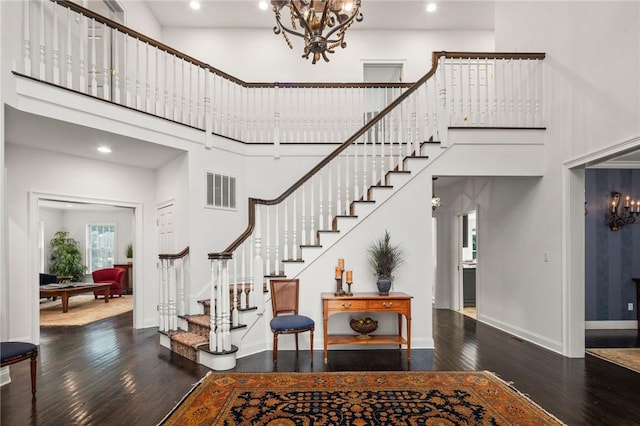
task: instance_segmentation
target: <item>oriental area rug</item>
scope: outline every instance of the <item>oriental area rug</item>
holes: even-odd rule
[[[110,299],[107,304],[102,297],[95,299],[93,295],[77,295],[69,298],[69,308],[67,313],[62,313],[62,303],[59,296],[56,301],[49,301],[40,304],[40,326],[80,326],[133,310],[133,296],[129,295],[125,295]]]
[[[506,383],[489,372],[339,372],[317,373],[216,373],[207,374],[163,421],[161,425],[354,425],[558,425],[562,423]]]
[[[604,348],[602,349],[587,349],[587,353],[629,369],[634,371],[640,373],[640,348],[618,348],[614,349]]]

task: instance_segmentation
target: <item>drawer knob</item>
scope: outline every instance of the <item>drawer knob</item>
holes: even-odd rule
[[[347,309],[351,307],[352,305],[352,303],[343,303],[343,305],[342,306]]]
[[[388,308],[392,307],[393,306],[393,302],[383,302],[383,307]]]

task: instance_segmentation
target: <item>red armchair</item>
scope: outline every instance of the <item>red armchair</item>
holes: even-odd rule
[[[110,292],[110,299],[115,295],[122,296],[124,289],[124,278],[126,270],[122,268],[106,268],[93,271],[92,275],[94,283],[111,283]],[[97,290],[93,293],[96,300],[98,296],[104,296],[104,290]]]

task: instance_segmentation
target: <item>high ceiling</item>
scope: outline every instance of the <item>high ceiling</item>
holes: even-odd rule
[[[437,30],[492,30],[494,26],[494,1],[470,1],[442,0],[438,1],[438,9],[433,14],[425,11],[427,0],[362,0],[361,11],[364,17],[363,21],[353,25],[353,29],[368,29]],[[272,10],[261,10],[258,6],[259,0],[200,0],[201,6],[200,10],[190,9],[188,0],[146,0],[147,5],[162,27],[221,28],[262,28],[270,30],[274,26],[275,20]]]

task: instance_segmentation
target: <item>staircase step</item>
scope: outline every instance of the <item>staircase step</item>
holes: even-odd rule
[[[333,229],[342,232],[346,232],[355,226],[358,222],[358,216],[354,215],[339,215],[335,216],[332,222]]]
[[[208,338],[199,334],[183,331],[179,331],[169,335],[171,342],[171,350],[176,353],[192,361],[197,362],[198,358],[198,348],[201,346],[208,345]]]
[[[211,317],[207,314],[205,315],[194,315],[186,316],[185,318],[188,323],[188,331],[194,333],[204,336],[208,337],[210,330],[210,323]]]
[[[398,171],[394,170],[395,171],[390,171],[386,173],[385,177],[385,181],[387,185],[394,186],[401,186],[405,184],[410,178],[411,172],[407,170]]]

